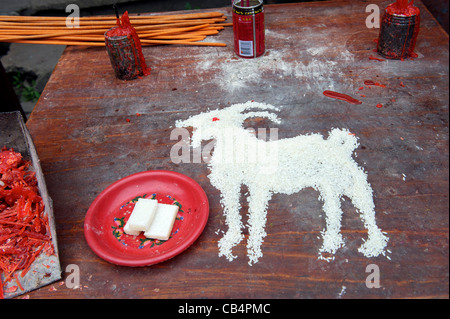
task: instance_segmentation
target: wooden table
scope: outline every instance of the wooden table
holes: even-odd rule
[[[422,14],[422,25],[416,49],[419,58],[402,61],[380,61],[371,59],[379,30],[365,27],[367,1],[324,1],[320,2],[266,6],[266,54],[257,60],[241,60],[234,55],[232,29],[228,28],[217,35],[217,41],[228,43],[226,48],[169,46],[144,47],[143,52],[152,71],[150,76],[127,82],[115,79],[105,48],[92,47],[68,47],[63,54],[27,124],[35,143],[54,205],[61,264],[63,269],[75,263],[80,269],[80,289],[69,289],[64,281],[71,272],[64,272],[63,281],[29,293],[30,298],[394,298],[448,298],[449,278],[449,236],[448,57],[448,36],[421,3],[417,1]],[[252,267],[248,265],[245,239],[233,251],[239,257],[231,263],[218,255],[219,230],[226,230],[219,193],[209,182],[207,163],[172,163],[170,151],[177,141],[169,138],[176,121],[204,111],[256,99],[280,107],[281,125],[258,119],[249,120],[246,125],[255,128],[278,127],[279,139],[316,132],[326,136],[333,127],[347,128],[359,137],[356,161],[365,169],[373,189],[379,227],[388,233],[390,257],[366,258],[357,251],[366,233],[357,212],[348,200],[343,203],[342,233],[347,244],[337,252],[333,262],[317,260],[318,251],[322,244],[320,233],[325,226],[324,213],[316,191],[307,188],[293,195],[274,195],[270,203],[262,259]],[[86,212],[98,194],[113,182],[134,173],[160,169],[179,172],[196,180],[206,192],[210,205],[210,215],[205,230],[190,248],[171,260],[148,267],[133,268],[113,265],[96,256],[85,241],[83,228]],[[332,90],[354,96],[364,103],[356,105],[325,97],[323,90]],[[381,288],[367,288],[366,283],[371,263],[379,267]],[[364,80],[371,80],[384,86],[365,86]],[[248,206],[242,195],[242,216],[246,214]],[[390,1],[370,1],[384,8]],[[230,8],[219,9],[231,18]]]

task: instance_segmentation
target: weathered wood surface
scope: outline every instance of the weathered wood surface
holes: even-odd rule
[[[232,28],[222,31],[216,40],[229,44],[225,48],[166,46],[144,47],[144,54],[152,71],[150,76],[128,82],[115,79],[105,49],[86,47],[67,47],[27,124],[35,143],[53,202],[62,269],[71,264],[79,265],[81,288],[69,290],[64,282],[29,293],[30,298],[379,298],[448,298],[449,207],[448,88],[448,36],[420,2],[422,25],[416,50],[419,56],[416,60],[394,61],[370,60],[379,30],[365,27],[367,1],[321,2],[266,6],[266,55],[257,61],[237,59],[233,54]],[[253,99],[281,107],[279,113],[282,123],[278,125],[266,121],[248,120],[248,127],[278,127],[280,138],[312,133],[326,134],[333,127],[347,128],[361,139],[355,160],[366,169],[374,194],[378,224],[389,236],[390,260],[385,257],[367,259],[357,251],[366,233],[358,215],[349,201],[343,202],[342,232],[347,245],[338,251],[334,262],[316,260],[321,243],[320,232],[326,225],[317,192],[309,188],[293,195],[275,195],[270,202],[266,236],[262,249],[264,255],[257,264],[249,267],[244,240],[233,251],[239,257],[231,263],[218,255],[218,229],[226,231],[218,191],[209,183],[206,163],[174,164],[170,158],[170,148],[177,142],[169,138],[175,121],[203,111]],[[156,169],[173,170],[190,176],[203,187],[210,201],[210,217],[204,232],[187,251],[169,261],[149,267],[131,268],[112,265],[99,258],[89,249],[83,234],[84,217],[91,203],[101,191],[116,180],[137,172]],[[351,95],[364,101],[360,106],[324,97],[322,92],[327,89]],[[366,288],[366,266],[376,264],[380,270],[380,288]],[[364,80],[373,80],[387,87],[365,86]],[[242,215],[246,221],[247,203],[242,195]],[[244,71],[251,62],[255,66],[253,77]],[[371,1],[383,7],[389,2]],[[223,12],[231,18],[231,11],[224,7]]]

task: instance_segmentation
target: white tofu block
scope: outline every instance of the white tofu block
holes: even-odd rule
[[[151,199],[139,198],[135,205],[135,206],[123,230],[128,234],[134,235],[142,231],[146,231],[148,229],[154,218],[158,204],[157,200]]]
[[[162,203],[158,204],[158,205],[154,219],[149,228],[144,234],[145,237],[154,239],[165,240],[169,239],[178,211],[179,207],[176,205],[160,204]]]
[[[127,223],[124,227],[123,229],[125,233],[129,235],[133,235],[136,236],[140,234],[140,231],[133,231],[129,228],[129,224]]]

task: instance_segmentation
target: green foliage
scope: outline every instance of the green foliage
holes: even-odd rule
[[[18,88],[22,86],[22,81],[23,83],[22,77],[20,72],[17,72],[16,75],[13,76],[13,80],[12,84],[13,86]]]
[[[26,101],[31,101],[35,102],[39,99],[40,95],[40,92],[37,91],[35,87],[36,87],[36,82],[37,81],[33,80],[30,86],[25,86],[23,89],[22,94],[22,98]]]
[[[40,96],[40,92],[36,88],[36,80],[31,80],[24,75],[24,74],[20,72],[16,72],[12,77],[12,84],[18,97],[22,100],[27,101],[31,101],[36,102]]]
[[[190,2],[186,2],[184,9],[187,10],[197,9],[195,10],[200,9],[200,7],[195,7],[193,8]]]

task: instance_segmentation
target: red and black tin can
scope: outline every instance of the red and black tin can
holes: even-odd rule
[[[264,18],[263,0],[252,0],[248,1],[242,0],[234,0],[232,4],[233,30],[234,34],[234,47],[237,55],[244,58],[255,58],[262,55],[265,51]]]
[[[400,14],[391,13],[386,10],[382,19],[377,48],[378,53],[379,53],[386,58],[391,59],[402,59],[410,57],[417,57],[414,51],[418,34],[420,27],[420,14],[417,9],[417,14],[404,15]]]

